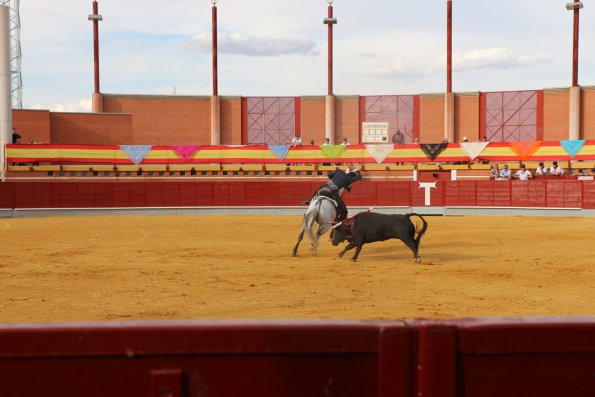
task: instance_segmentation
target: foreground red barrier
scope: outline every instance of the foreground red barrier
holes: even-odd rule
[[[410,397],[415,396],[595,396],[595,317],[577,318],[552,318],[468,319],[447,321],[369,322],[346,321],[261,321],[80,323],[74,324],[0,324],[0,394],[8,396],[211,396],[275,397],[284,396]]]
[[[321,180],[302,181],[295,180],[232,181],[133,181],[29,181],[0,183],[0,208],[112,208],[135,207],[187,207],[202,206],[206,207],[229,206],[300,206],[304,200],[311,197],[313,191],[321,185]],[[367,180],[360,182],[344,197],[348,206],[434,206],[574,208],[595,209],[595,181],[543,179],[531,181],[500,181],[486,180],[436,181],[435,185],[408,181],[381,181]]]

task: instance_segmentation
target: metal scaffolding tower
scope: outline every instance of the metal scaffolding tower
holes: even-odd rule
[[[19,2],[21,0],[0,0],[0,5],[9,7],[10,11],[10,53],[11,75],[12,108],[22,109],[22,88],[21,65],[21,56],[20,33],[21,23],[20,25]]]

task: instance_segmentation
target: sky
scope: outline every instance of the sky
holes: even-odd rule
[[[566,0],[453,0],[453,92],[525,90],[571,86],[573,13],[565,8]],[[404,95],[445,92],[446,87],[446,0],[413,1],[409,0],[336,0],[333,9],[338,22],[334,27],[334,94],[339,95]],[[212,92],[211,57],[211,0],[99,0],[99,13],[104,17],[99,26],[101,93],[114,94],[197,95],[209,96]],[[219,94],[225,96],[296,96],[327,95],[327,31],[323,21],[327,14],[328,2],[323,0],[218,0]],[[23,108],[73,112],[90,111],[93,88],[93,24],[87,18],[92,12],[92,0],[26,0],[20,2],[23,96]],[[595,85],[595,1],[583,0],[580,21],[579,85]]]

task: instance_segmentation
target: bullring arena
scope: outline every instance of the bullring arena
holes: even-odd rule
[[[200,319],[251,319],[310,318],[368,320],[426,318],[442,319],[459,317],[589,315],[595,311],[595,259],[591,237],[585,230],[595,230],[595,219],[563,217],[427,217],[429,228],[421,243],[422,264],[414,264],[410,251],[398,240],[366,245],[357,263],[337,257],[338,247],[332,247],[324,236],[317,256],[313,256],[304,240],[296,258],[289,257],[300,226],[301,216],[275,215],[165,215],[161,216],[65,217],[6,219],[0,221],[4,250],[0,253],[2,278],[0,322]]]
[[[333,1],[328,1],[328,95],[278,96],[218,95],[217,1],[212,0],[212,95],[140,95],[101,92],[99,82],[98,2],[93,0],[94,56],[94,87],[91,113],[12,108],[0,99],[0,242],[0,396],[106,396],[319,397],[595,396],[595,254],[592,235],[595,228],[595,86],[577,85],[578,27],[575,33],[572,87],[486,92],[452,91],[452,1],[447,1],[446,92],[380,95],[334,95],[332,72]],[[370,210],[385,214],[421,214],[429,226],[419,245],[420,263],[400,240],[365,244],[356,263],[340,256],[325,233],[315,254],[304,239],[296,257],[291,255],[307,207],[302,203],[323,185],[351,190],[343,196],[351,215]],[[0,52],[0,93],[10,96],[4,71],[9,54]],[[8,9],[0,6],[0,36],[8,34]],[[579,2],[566,4],[578,21]],[[349,185],[344,179],[359,173],[363,177]]]

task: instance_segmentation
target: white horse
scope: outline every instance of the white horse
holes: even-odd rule
[[[302,227],[296,244],[291,255],[296,256],[299,245],[303,238],[305,233],[311,241],[311,249],[316,255],[317,251],[319,238],[325,233],[334,225],[336,217],[336,207],[334,201],[324,196],[317,196],[313,199],[312,199],[302,221]],[[315,221],[319,226],[316,233],[312,231]]]

